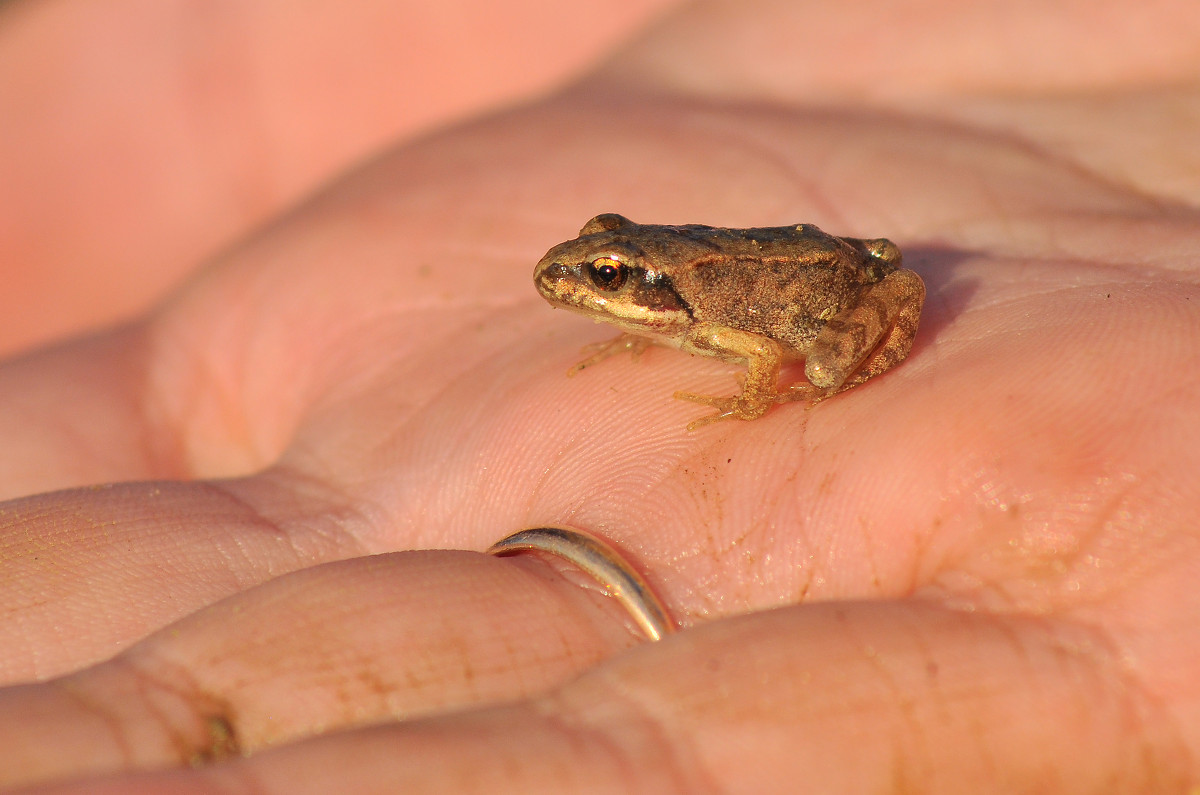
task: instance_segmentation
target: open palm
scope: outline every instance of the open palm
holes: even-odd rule
[[[929,4],[925,14],[764,1],[689,6],[561,96],[406,144],[346,176],[227,253],[138,323],[9,362],[0,371],[0,483],[10,501],[0,506],[0,674],[0,782],[15,784],[114,774],[112,788],[255,785],[261,792],[356,791],[398,785],[451,791],[744,792],[1183,791],[1200,777],[1197,692],[1200,472],[1200,310],[1197,130],[1195,11],[1086,4],[1087,36],[1069,10],[1030,12],[1022,23],[1038,37],[1012,38],[1006,3]],[[591,216],[611,210],[643,222],[762,226],[809,221],[834,234],[895,239],[929,291],[912,355],[889,373],[818,405],[783,404],[760,419],[684,430],[705,409],[671,398],[674,391],[732,394],[738,367],[661,349],[611,360],[566,379],[583,346],[613,333],[547,306],[531,288],[533,263]],[[568,523],[603,536],[634,558],[684,631],[645,645],[616,605],[553,561],[478,554],[510,531]],[[1126,35],[1154,14],[1155,39]]]

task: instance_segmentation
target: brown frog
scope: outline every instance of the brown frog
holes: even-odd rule
[[[577,237],[551,248],[534,270],[535,287],[553,306],[569,309],[620,328],[623,333],[574,367],[569,375],[623,350],[638,354],[651,343],[748,365],[740,393],[726,397],[677,392],[674,397],[712,406],[718,411],[689,423],[689,430],[727,418],[750,420],[762,416],[773,404],[795,400],[817,400],[858,385],[903,361],[913,344],[925,295],[924,283],[915,272],[902,268],[899,248],[887,239],[838,238],[809,225],[739,229],[694,225],[640,225],[618,214],[600,214],[586,223]],[[806,380],[780,390],[778,382],[781,365],[804,359]]]

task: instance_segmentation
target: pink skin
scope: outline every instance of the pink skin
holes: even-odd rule
[[[1196,92],[1181,88],[1200,66],[1198,19],[1188,2],[727,2],[685,8],[562,95],[396,147],[284,214],[282,196],[299,196],[396,125],[364,117],[335,132],[320,170],[285,157],[283,189],[251,212],[229,209],[228,191],[256,178],[239,159],[199,193],[196,227],[148,215],[138,227],[182,242],[142,241],[117,208],[96,198],[94,224],[129,246],[134,271],[163,257],[177,277],[204,251],[224,251],[174,294],[123,327],[0,364],[0,605],[0,784],[83,780],[50,792],[194,792],[216,788],[295,793],[395,788],[468,792],[772,791],[873,792],[1185,792],[1200,779],[1197,511],[1200,507],[1200,298]],[[612,332],[546,306],[529,282],[536,258],[597,212],[612,210],[643,220],[755,225],[808,221],[836,234],[893,238],[930,290],[911,358],[891,372],[813,408],[785,404],[758,420],[684,431],[698,407],[671,398],[675,390],[730,393],[738,367],[662,349],[614,359],[566,379],[583,346]],[[637,561],[686,631],[643,645],[618,607],[560,567],[533,557],[493,559],[477,552],[517,528],[554,521],[598,531]],[[0,52],[46,47],[36,24],[0,26]],[[279,129],[303,132],[329,119],[321,103],[296,103]],[[0,22],[70,14],[64,1],[4,6]],[[163,88],[196,118],[219,121],[193,83]],[[63,99],[65,112],[100,102],[114,85],[101,81]],[[215,86],[252,84],[260,62],[237,60]],[[479,29],[475,48],[520,59],[522,49]],[[106,264],[44,252],[40,261],[89,272]],[[131,176],[164,168],[156,156],[125,153]],[[104,55],[154,62],[146,44]],[[131,288],[115,304],[143,308],[148,296]],[[355,54],[332,24],[319,33]],[[88,328],[86,312],[58,328]]]

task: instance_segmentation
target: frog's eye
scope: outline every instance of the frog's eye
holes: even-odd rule
[[[589,275],[594,284],[599,288],[606,291],[617,291],[624,283],[627,276],[627,268],[625,264],[616,259],[608,257],[601,257],[588,264],[587,269]]]

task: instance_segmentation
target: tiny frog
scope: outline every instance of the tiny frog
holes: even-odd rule
[[[586,223],[577,237],[551,248],[534,270],[535,287],[550,303],[614,325],[624,332],[572,368],[570,375],[622,350],[638,355],[651,343],[748,365],[739,394],[725,397],[679,392],[674,397],[715,407],[717,412],[689,423],[689,431],[723,419],[751,420],[760,417],[774,404],[794,400],[818,400],[857,385],[901,363],[912,347],[925,295],[924,283],[915,272],[901,268],[901,251],[887,239],[838,238],[809,225],[739,229],[694,225],[667,226],[635,223],[618,214],[600,214]],[[778,382],[782,365],[804,359],[806,380],[780,389]]]

